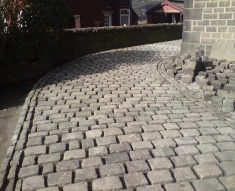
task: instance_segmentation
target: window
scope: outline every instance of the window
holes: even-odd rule
[[[75,28],[81,28],[81,24],[80,15],[75,15],[73,16],[75,20]]]
[[[130,9],[121,9],[120,12],[120,26],[123,26],[130,25]]]
[[[104,26],[112,26],[111,18],[111,14],[105,14],[104,17]]]
[[[175,20],[175,14],[172,14],[172,23],[176,23]]]

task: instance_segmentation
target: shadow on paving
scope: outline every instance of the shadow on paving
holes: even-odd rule
[[[74,60],[63,66],[51,72],[53,73],[52,77],[48,80],[46,84],[49,85],[61,83],[64,83],[68,81],[78,79],[82,76],[87,76],[98,73],[105,73],[105,72],[118,70],[119,67],[130,67],[134,65],[139,65],[143,64],[150,63],[150,61],[155,62],[163,60],[166,57],[163,55],[164,51],[142,50],[144,51],[138,50],[117,50],[115,51],[103,52],[90,55]],[[128,76],[128,73],[122,75]],[[107,79],[110,80],[112,79]]]

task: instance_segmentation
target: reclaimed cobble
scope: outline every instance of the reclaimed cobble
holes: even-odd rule
[[[197,178],[193,171],[188,167],[185,167],[181,168],[176,168],[172,170],[172,171],[177,182],[190,182],[197,179]]]
[[[96,171],[94,167],[88,167],[90,168],[79,169],[75,171],[75,182],[87,181],[91,181],[97,178],[97,176]]]
[[[148,177],[152,185],[153,184],[163,184],[172,183],[173,181],[173,177],[171,175],[170,171],[166,170],[160,170],[158,171],[149,171],[147,174]]]
[[[234,121],[211,110],[208,104],[191,96],[175,81],[167,75],[166,69],[170,56],[174,56],[180,51],[180,41],[167,42],[112,50],[93,54],[75,60],[54,70],[39,81],[26,99],[11,145],[7,152],[7,158],[1,167],[1,177],[8,178],[6,185],[8,189],[19,191],[37,190],[42,191],[72,191],[78,188],[82,191],[105,191],[109,190],[130,191],[171,191],[230,190],[234,190],[235,132]]]

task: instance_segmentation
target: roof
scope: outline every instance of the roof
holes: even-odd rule
[[[184,2],[171,2],[177,6],[182,8],[183,10],[184,6]]]
[[[168,0],[163,0],[163,1],[152,8],[146,12],[146,15],[148,15],[164,6],[165,5],[167,5],[182,13],[184,12],[184,4],[182,0],[176,0],[173,2],[172,2]]]

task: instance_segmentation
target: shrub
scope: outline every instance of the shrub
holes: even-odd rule
[[[49,58],[52,50],[54,51],[56,48],[56,42],[60,32],[68,26],[69,15],[70,17],[68,6],[64,0],[20,0],[22,1],[14,0],[3,0],[1,7],[0,34],[1,34],[0,41],[3,42],[2,46],[2,50],[0,56],[2,63],[10,65],[14,64],[15,65],[29,64],[35,61],[44,60]]]

